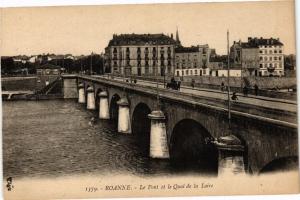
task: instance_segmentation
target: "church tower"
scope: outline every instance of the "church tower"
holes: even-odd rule
[[[179,27],[176,27],[176,45],[177,47],[182,45],[181,44],[179,37],[178,28]]]

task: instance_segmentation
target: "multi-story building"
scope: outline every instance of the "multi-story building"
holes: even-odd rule
[[[175,52],[174,50],[176,45],[180,44],[178,33],[176,35],[176,40],[173,39],[173,33],[170,37],[166,35],[162,34],[124,34],[118,35],[114,34],[108,45],[105,49],[105,56],[106,60],[105,62],[106,68],[109,68],[111,73],[115,75],[122,75],[125,73],[126,76],[136,75],[139,76],[162,76],[166,75],[173,76],[174,74],[174,60]]]
[[[260,68],[260,75],[263,76],[283,76],[284,74],[284,63],[283,44],[279,41],[279,37],[278,39],[269,38],[271,39],[260,39],[259,46]]]
[[[232,46],[230,51],[231,57],[231,62],[233,63],[233,67],[239,68],[240,67],[242,71],[242,76],[283,76],[284,74],[283,44],[277,39],[272,38],[268,39],[262,38],[253,38],[249,37],[247,42],[235,42]]]
[[[205,45],[201,45],[189,47],[177,47],[175,50],[175,76],[202,76],[209,75],[209,69],[208,69],[210,54],[210,50],[208,45],[207,44]]]

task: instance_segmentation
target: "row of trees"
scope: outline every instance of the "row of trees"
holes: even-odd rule
[[[33,63],[29,62],[15,62],[13,58],[14,57],[2,57],[1,60],[1,71],[2,75],[21,74],[25,72],[25,70],[29,74],[35,74],[36,72],[36,68],[39,66],[46,64],[51,64],[60,66],[65,69],[65,72],[70,73],[77,73],[81,71],[89,72],[92,65],[92,71],[95,73],[99,74],[103,74],[104,72],[104,61],[102,56],[97,54],[92,54],[94,55],[82,56],[78,57],[77,59],[63,58],[57,58],[50,60],[46,58],[38,60],[37,61]]]

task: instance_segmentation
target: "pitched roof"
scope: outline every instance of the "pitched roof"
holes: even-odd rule
[[[146,44],[158,45],[175,44],[176,42],[174,39],[166,35],[162,34],[124,34],[116,35],[117,34],[113,35],[113,39],[110,40],[108,46],[130,45],[148,45]]]
[[[177,47],[179,48],[175,48],[175,53],[188,53],[199,52],[199,48],[197,47]]]
[[[259,38],[255,37],[255,38],[248,37],[248,42],[241,42],[240,44],[242,48],[258,48],[260,46],[265,46],[274,45],[281,46],[284,44],[279,41],[279,38],[275,39],[273,38],[261,38],[263,37]],[[234,44],[238,44],[240,43],[236,43]]]

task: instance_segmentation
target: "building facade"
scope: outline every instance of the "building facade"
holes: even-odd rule
[[[260,63],[259,61],[260,69],[260,75],[263,76],[284,76],[284,63],[283,44],[278,40],[280,39],[276,39],[270,38],[272,39],[262,39],[258,47],[259,47],[259,51]]]
[[[189,47],[184,47],[180,46],[175,49],[175,76],[205,76],[209,75],[209,70],[208,65],[209,67],[210,50],[208,45],[207,44],[205,45],[201,45]]]
[[[173,40],[173,35],[169,36],[162,34],[124,34],[118,35],[114,34],[108,45],[105,49],[105,66],[110,69],[109,72],[115,75],[136,76],[174,76],[174,70],[175,46],[180,43],[178,35],[176,36],[177,40]]]
[[[262,38],[253,38],[249,37],[247,42],[243,42],[239,41],[234,43],[231,47],[230,52],[230,56],[231,62],[234,68],[240,68],[242,72],[241,75],[244,76],[283,76],[284,74],[283,44],[277,39],[272,38],[268,39]]]

